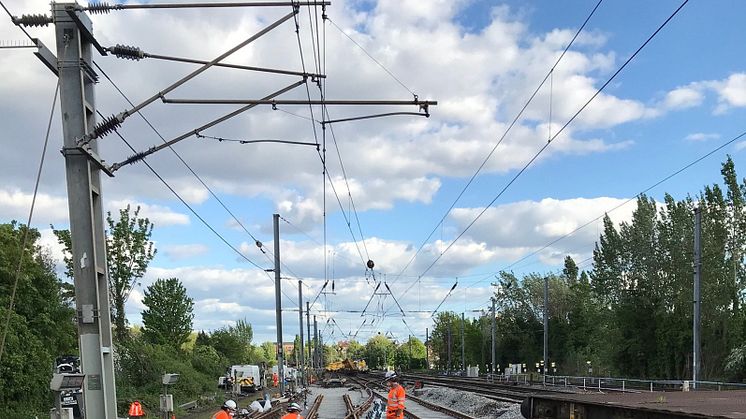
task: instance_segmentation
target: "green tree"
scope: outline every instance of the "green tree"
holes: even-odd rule
[[[194,317],[193,310],[194,305],[193,299],[189,297],[186,290],[177,278],[159,279],[147,288],[144,294],[143,303],[147,308],[142,313],[143,327],[143,338],[152,343],[170,345],[178,348],[188,339],[192,329],[192,322]]]
[[[129,205],[124,209],[119,209],[119,219],[115,220],[110,212],[107,213],[108,234],[107,239],[107,257],[109,289],[115,330],[114,331],[117,342],[122,342],[127,338],[128,334],[125,306],[133,288],[144,275],[149,264],[157,253],[151,238],[154,225],[148,219],[139,217],[140,209],[139,205],[133,212]],[[66,267],[66,275],[72,279],[72,250],[70,234],[69,230],[58,230],[52,229],[59,242],[65,249],[64,263]]]
[[[19,259],[23,257],[13,311],[11,315],[3,355],[0,361],[0,417],[24,417],[48,415],[48,409],[52,402],[52,395],[47,389],[51,376],[54,357],[67,354],[75,355],[77,351],[77,337],[74,320],[75,312],[67,303],[63,295],[62,283],[56,275],[53,261],[46,250],[39,246],[40,235],[36,229],[27,230],[25,226],[14,223],[0,224],[0,317],[4,328]],[[21,243],[23,234],[27,234],[26,248],[22,252]],[[0,328],[0,333],[6,332]]]
[[[562,272],[563,276],[570,282],[573,283],[577,281],[579,272],[578,266],[570,255],[566,255],[564,262],[564,268]]]
[[[393,364],[395,355],[396,347],[386,336],[379,334],[369,339],[364,349],[366,354],[365,361],[369,368],[374,369],[381,369]]]

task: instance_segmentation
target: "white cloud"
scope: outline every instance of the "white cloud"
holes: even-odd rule
[[[4,188],[0,190],[0,218],[6,219],[15,219],[24,223],[26,222],[34,195],[17,189],[8,189]],[[37,194],[34,212],[34,220],[42,220],[46,223],[53,223],[66,222],[68,218],[68,210],[67,199],[63,197],[46,194],[41,192]]]
[[[684,109],[698,106],[704,101],[704,95],[701,89],[691,86],[679,87],[667,93],[663,104],[666,109],[673,110]]]
[[[166,256],[173,260],[184,260],[207,254],[209,251],[209,247],[202,244],[184,244],[180,245],[165,245],[162,249]]]
[[[694,142],[711,140],[720,138],[720,135],[716,133],[705,133],[697,132],[699,133],[694,133],[687,135],[684,139],[688,141],[696,141]]]
[[[165,206],[143,203],[133,199],[120,199],[108,201],[106,206],[108,211],[111,211],[115,217],[118,210],[125,208],[129,205],[133,212],[139,205],[140,209],[140,216],[148,218],[156,227],[161,227],[177,225],[188,225],[190,221],[189,216],[185,214],[176,212]]]
[[[742,141],[737,143],[736,142],[735,149],[738,151],[745,149],[746,149],[746,141]]]
[[[746,106],[746,73],[734,73],[724,80],[709,82],[713,89],[717,92],[720,104],[716,112],[724,111],[732,107],[742,107]]]
[[[561,237],[570,234],[570,236],[552,244],[540,252],[539,256],[546,264],[553,265],[562,261],[556,255],[588,255],[599,235],[600,220],[591,221],[609,211],[609,215],[616,224],[630,220],[634,205],[622,205],[628,200],[606,197],[580,198],[561,200],[547,198],[540,201],[523,201],[491,207],[484,214],[464,236],[476,242],[483,243],[492,249],[500,249],[504,254],[512,251],[514,255],[506,261],[510,262],[536,250]],[[449,214],[461,230],[473,220],[483,208],[456,208]]]

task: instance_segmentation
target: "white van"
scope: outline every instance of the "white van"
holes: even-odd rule
[[[231,377],[233,377],[234,383],[238,383],[241,387],[241,391],[257,391],[262,388],[261,373],[259,366],[255,365],[233,365],[231,368]]]

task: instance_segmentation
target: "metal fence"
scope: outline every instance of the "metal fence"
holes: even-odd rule
[[[579,376],[543,375],[532,373],[530,374],[502,375],[487,375],[488,379],[495,382],[526,384],[535,384],[563,388],[574,388],[588,391],[611,392],[638,392],[704,390],[711,391],[740,390],[746,389],[746,383],[735,383],[715,381],[697,381],[695,387],[695,382],[690,380],[647,380],[626,378]]]

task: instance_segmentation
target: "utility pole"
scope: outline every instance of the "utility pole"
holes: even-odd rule
[[[491,299],[492,304],[491,313],[491,370],[493,374],[496,372],[496,337],[496,300],[493,296]]]
[[[412,336],[410,333],[408,341],[409,351],[408,369],[410,369],[411,371],[412,365]]]
[[[273,214],[274,248],[274,263],[275,285],[276,315],[277,346],[278,375],[280,387],[280,393],[284,394],[285,390],[284,377],[284,353],[283,342],[282,319],[281,294],[280,249],[279,226],[279,214]]]
[[[702,257],[701,256],[701,209],[697,206],[694,210],[694,286],[693,294],[694,298],[693,333],[693,371],[692,376],[693,384],[693,388],[697,389],[697,382],[699,379],[701,350],[700,333],[701,307],[701,294],[700,290]]]
[[[86,375],[83,390],[85,411],[88,418],[112,418],[117,417],[112,335],[111,328],[105,240],[102,205],[101,172],[99,166],[90,160],[87,154],[78,148],[78,140],[95,130],[96,116],[94,88],[96,81],[92,59],[92,23],[86,13],[73,10],[78,6],[74,3],[52,3],[56,40],[64,146],[62,151],[65,161],[72,252],[77,324],[82,374]],[[97,143],[93,142],[86,146],[89,154],[97,155]]]
[[[543,325],[544,329],[543,344],[543,381],[547,380],[546,379],[546,370],[549,365],[548,362],[548,312],[549,278],[547,275],[544,279],[544,302]]]
[[[451,368],[451,364],[452,366],[451,359],[452,344],[451,335],[451,325],[449,322],[447,337],[448,342],[447,355],[448,359],[447,370],[450,374]]]
[[[312,354],[311,350],[312,346],[312,340],[310,328],[310,303],[306,300],[306,322],[308,342],[307,348],[308,350],[308,355],[307,364],[309,365],[304,365],[304,367],[312,366]],[[310,371],[308,371],[308,372],[310,376]],[[307,383],[308,385],[308,380]]]
[[[426,338],[425,342],[426,358],[426,370],[429,370],[429,328],[426,328]]]
[[[296,348],[296,353],[299,353],[299,357],[298,368],[301,372],[301,383],[306,382],[305,366],[304,359],[304,354],[305,348],[304,341],[303,318],[302,286],[302,280],[298,280],[298,285],[299,309],[299,328],[300,344],[300,348]]]
[[[465,313],[462,312],[461,323],[461,371],[465,371],[466,367],[465,360]]]
[[[313,367],[314,369],[318,368],[319,364],[319,325],[316,321],[316,316],[314,313],[313,320]]]

